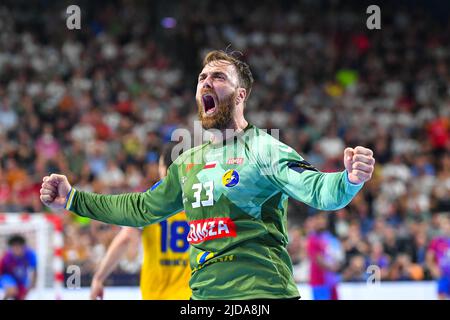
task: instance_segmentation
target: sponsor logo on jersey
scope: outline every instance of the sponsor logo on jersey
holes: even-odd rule
[[[237,171],[232,169],[230,169],[225,172],[222,178],[222,182],[224,186],[228,187],[232,187],[236,186],[239,182],[239,175]]]
[[[230,158],[227,160],[227,164],[232,165],[241,165],[243,163],[244,159],[245,158]]]
[[[192,269],[192,272],[195,272],[203,268],[204,267],[214,263],[221,262],[232,262],[235,260],[235,256],[233,255],[226,255],[228,256],[216,257],[215,257],[209,260],[206,260],[206,262],[202,264],[200,264],[196,267]]]
[[[185,259],[160,259],[160,261],[159,261],[161,266],[182,266],[186,267],[188,265],[188,261]]]
[[[201,220],[196,220],[189,222],[190,230],[187,237],[188,243],[195,244],[215,239],[227,237],[236,237],[236,227],[234,222],[230,218],[226,217],[227,218],[212,218]]]
[[[214,257],[215,254],[213,252],[209,252],[208,251],[204,252],[200,252],[197,256],[196,258],[197,264],[202,264],[206,262],[208,260]]]
[[[202,168],[204,169],[208,169],[215,168],[217,164],[217,161],[213,161],[215,162],[210,162],[206,163],[204,167]]]

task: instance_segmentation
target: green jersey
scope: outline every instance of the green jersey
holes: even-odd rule
[[[189,150],[180,155],[169,168],[166,178],[146,192],[117,195],[101,195],[73,190],[69,194],[66,208],[80,215],[109,223],[136,227],[158,222],[184,210],[189,223],[189,230],[174,230],[170,245],[176,250],[178,242],[187,240],[190,244],[190,261],[192,272],[190,284],[193,299],[244,299],[289,298],[300,297],[293,277],[292,264],[286,248],[288,243],[287,226],[287,205],[289,196],[320,210],[336,210],[347,205],[362,186],[349,183],[346,171],[335,173],[322,173],[304,160],[298,153],[261,129],[248,125],[243,132],[219,144],[207,143]]]

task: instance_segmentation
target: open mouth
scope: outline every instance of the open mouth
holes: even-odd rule
[[[216,109],[216,104],[213,96],[208,94],[202,96],[203,106],[204,104],[204,110],[205,114],[209,115],[214,113]]]

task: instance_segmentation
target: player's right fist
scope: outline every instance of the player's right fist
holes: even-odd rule
[[[40,190],[40,199],[43,204],[53,209],[61,209],[65,207],[66,201],[67,196],[71,189],[71,185],[70,185],[66,176],[57,174],[52,174],[49,176],[44,176],[42,186]]]

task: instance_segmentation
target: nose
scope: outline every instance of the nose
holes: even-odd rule
[[[203,84],[203,86],[201,87],[206,88],[212,88],[212,78],[209,76],[208,76],[204,79]]]

